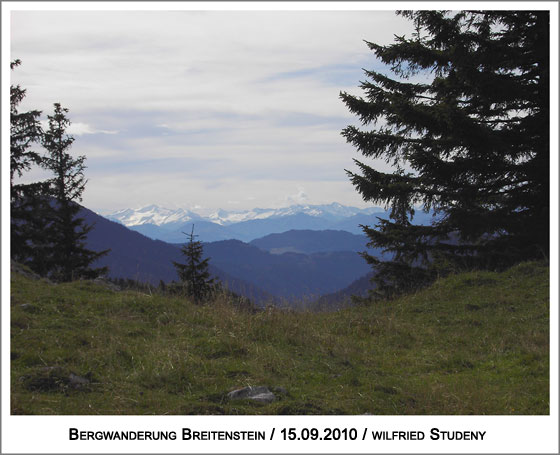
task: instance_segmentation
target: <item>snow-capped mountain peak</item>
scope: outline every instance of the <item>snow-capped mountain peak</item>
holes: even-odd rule
[[[272,217],[275,215],[275,211],[271,209],[257,209],[242,211],[226,211],[221,209],[208,216],[208,220],[221,225],[227,225],[257,219],[263,219]]]
[[[117,221],[126,226],[134,226],[146,224],[153,224],[159,226],[166,224],[187,222],[191,220],[200,218],[196,213],[180,208],[176,210],[158,207],[156,204],[136,209],[127,209],[121,210],[111,213],[105,216],[110,220]]]
[[[185,223],[194,220],[202,220],[212,222],[224,226],[246,221],[262,219],[277,218],[301,214],[314,217],[324,217],[332,219],[341,219],[360,214],[370,214],[381,211],[381,208],[373,207],[363,209],[346,206],[336,202],[325,205],[294,205],[287,207],[272,209],[257,208],[243,211],[228,211],[220,209],[204,217],[192,211],[184,209],[169,209],[151,205],[135,209],[125,209],[104,215],[109,219],[120,222],[126,226],[136,226],[146,224],[153,224],[159,226],[166,224]]]

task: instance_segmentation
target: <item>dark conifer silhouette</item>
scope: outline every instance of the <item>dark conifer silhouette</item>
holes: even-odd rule
[[[379,59],[390,67],[396,78],[377,71],[366,71],[368,80],[362,83],[364,98],[341,93],[341,98],[365,126],[374,125],[369,131],[350,126],[343,130],[343,135],[364,157],[384,160],[396,168],[389,174],[355,159],[360,173],[346,172],[365,201],[385,204],[391,208],[391,219],[364,228],[372,246],[394,252],[393,261],[382,262],[365,252],[364,257],[374,268],[378,293],[385,296],[412,289],[433,279],[438,273],[463,267],[501,268],[522,260],[549,256],[549,11],[465,11],[454,14],[440,11],[399,12],[414,22],[416,30],[411,39],[399,36],[391,46],[366,43]],[[439,214],[431,226],[415,226],[409,222],[418,208]]]
[[[13,187],[15,176],[21,177],[24,173],[30,169],[33,164],[41,164],[41,158],[40,154],[30,148],[35,143],[39,143],[42,136],[42,131],[39,119],[41,111],[36,110],[25,112],[19,112],[18,107],[26,95],[26,90],[19,85],[11,85],[10,91],[10,180]],[[12,62],[10,66],[12,70],[22,64],[19,59]]]
[[[26,90],[19,85],[10,85],[10,198],[11,220],[11,257],[17,261],[30,265],[32,261],[38,263],[44,255],[41,245],[37,240],[42,233],[44,226],[39,219],[41,213],[48,209],[43,195],[49,185],[45,182],[22,183],[18,179],[28,171],[43,164],[41,155],[32,146],[39,145],[43,134],[39,119],[41,112],[37,110],[22,112],[18,109],[20,104],[26,95]],[[15,60],[10,65],[12,70],[21,64],[21,60]]]
[[[59,103],[54,103],[54,114],[48,116],[49,124],[48,130],[44,132],[43,145],[49,154],[44,158],[44,166],[53,172],[54,176],[51,182],[52,207],[45,233],[51,248],[47,264],[49,276],[58,281],[68,281],[84,278],[94,278],[106,272],[106,267],[94,269],[90,267],[94,261],[109,251],[96,252],[85,249],[85,240],[88,233],[93,227],[85,224],[84,219],[77,216],[81,206],[76,202],[81,201],[86,182],[84,175],[85,162],[85,155],[74,158],[67,152],[75,139],[65,132],[71,123],[66,116],[68,109],[62,108]]]
[[[200,304],[208,296],[214,285],[214,279],[210,278],[208,267],[209,258],[202,259],[203,253],[203,246],[201,241],[195,241],[194,228],[194,223],[190,234],[183,233],[188,237],[188,242],[181,249],[182,254],[186,257],[186,263],[184,264],[173,261],[175,267],[182,283],[184,292],[193,299],[196,304]]]

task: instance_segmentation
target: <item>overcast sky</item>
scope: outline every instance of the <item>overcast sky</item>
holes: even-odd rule
[[[390,11],[33,11],[13,11],[11,18],[11,59],[19,58],[23,64],[11,73],[13,83],[22,85],[28,92],[21,109],[42,109],[44,120],[56,101],[68,108],[75,142],[71,154],[86,155],[88,185],[82,203],[93,210],[104,211],[155,203],[164,207],[232,210],[259,207],[277,207],[298,203],[321,204],[337,201],[346,205],[365,206],[343,170],[353,168],[352,158],[361,158],[339,133],[346,126],[357,122],[338,97],[341,90],[360,95],[359,82],[364,79],[362,68],[383,70],[363,40],[389,45],[396,35],[411,34],[411,23]]]

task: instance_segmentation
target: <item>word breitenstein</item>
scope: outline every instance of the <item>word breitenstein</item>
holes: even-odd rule
[[[69,439],[82,441],[95,440],[101,441],[105,440],[112,441],[156,441],[177,440],[177,431],[80,431],[76,428],[69,428]],[[182,440],[265,440],[265,432],[261,431],[193,431],[188,428],[182,428]]]

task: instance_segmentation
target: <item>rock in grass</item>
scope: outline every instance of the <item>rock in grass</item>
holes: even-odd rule
[[[80,388],[86,385],[90,384],[90,380],[84,377],[71,373],[68,377],[68,382],[71,388]]]
[[[62,392],[68,390],[68,388],[75,389],[83,389],[91,383],[91,374],[89,373],[83,377],[70,372],[59,366],[47,366],[36,369],[32,374],[22,377],[25,387],[29,390],[35,391],[52,392],[58,391]]]
[[[254,387],[250,386],[244,388],[235,390],[228,393],[227,397],[231,400],[241,400],[246,399],[262,403],[269,403],[273,402],[276,398],[274,394],[265,386],[256,386]]]
[[[35,313],[39,310],[38,309],[35,305],[28,303],[23,303],[25,304],[20,304],[19,307],[26,312]]]

